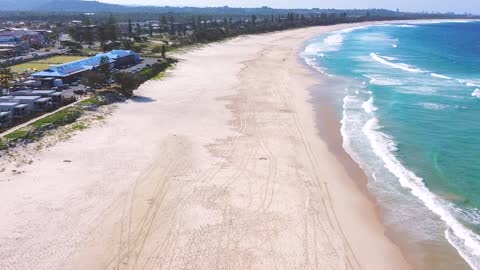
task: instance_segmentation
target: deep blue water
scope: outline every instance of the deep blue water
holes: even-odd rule
[[[340,77],[348,81],[348,87],[340,91],[344,106],[339,108],[342,118],[342,132],[345,148],[366,172],[370,179],[369,187],[386,210],[386,223],[421,242],[430,241],[445,242],[452,246],[473,269],[480,269],[480,60],[480,22],[448,22],[442,23],[410,23],[353,28],[321,36],[310,42],[303,54],[307,62],[329,76]]]

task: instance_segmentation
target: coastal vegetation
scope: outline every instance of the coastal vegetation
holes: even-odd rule
[[[133,95],[133,91],[139,87],[143,83],[151,79],[160,79],[159,75],[172,65],[178,61],[173,58],[165,58],[167,59],[162,59],[158,62],[141,70],[141,71],[137,73],[123,72],[118,72],[113,75],[114,80],[118,85],[117,90],[123,95],[129,99]]]
[[[72,123],[76,120],[82,115],[82,111],[80,107],[71,107],[66,109],[65,109],[38,120],[25,127],[21,128],[10,133],[4,136],[2,142],[3,140],[4,147],[14,145],[20,141],[34,141],[41,137],[47,130],[49,130]]]

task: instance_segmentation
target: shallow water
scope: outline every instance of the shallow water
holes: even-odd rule
[[[399,235],[407,235],[408,240],[400,239],[409,249],[417,251],[419,264],[437,269],[480,269],[480,123],[480,29],[480,22],[447,22],[443,23],[390,24],[348,29],[320,36],[309,43],[302,56],[320,72],[344,81],[342,88],[334,93],[336,99],[342,101],[337,109],[342,119],[342,133],[345,149],[360,165],[369,177],[369,188],[385,211],[385,223]]]

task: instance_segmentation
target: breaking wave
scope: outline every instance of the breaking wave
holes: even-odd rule
[[[394,68],[401,69],[405,71],[417,73],[425,72],[422,70],[403,63],[394,63],[389,61],[385,58],[380,56],[375,53],[371,53],[370,55],[372,59],[380,63]]]

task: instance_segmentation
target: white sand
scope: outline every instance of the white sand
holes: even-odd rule
[[[104,126],[91,128],[39,155],[34,163],[22,168],[23,174],[0,173],[0,269],[370,269],[409,269],[398,248],[387,238],[373,206],[317,134],[312,106],[308,101],[308,88],[318,80],[299,62],[298,51],[304,41],[321,33],[346,27],[340,26],[320,27],[241,38],[204,47],[185,54],[175,71],[162,81],[148,82],[136,92],[141,98],[122,104]]]

